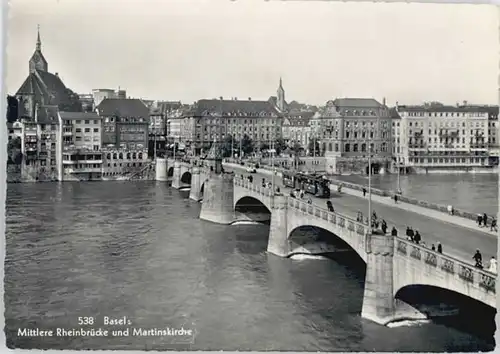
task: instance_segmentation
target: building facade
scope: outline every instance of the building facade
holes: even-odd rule
[[[62,127],[60,135],[60,139],[62,142],[61,153],[60,180],[99,180],[102,176],[102,154],[101,150],[102,140],[102,119],[96,113],[70,112],[58,112],[59,125]]]
[[[179,128],[183,135],[191,140],[185,142],[193,146],[197,154],[204,150],[206,151],[214,140],[221,141],[229,135],[236,141],[240,141],[246,135],[250,138],[256,148],[264,143],[268,144],[274,140],[281,138],[281,129],[283,121],[283,115],[268,101],[255,101],[250,98],[247,100],[238,100],[234,98],[231,100],[226,100],[222,99],[202,100],[197,101],[192,109],[187,111]]]
[[[148,138],[149,126],[149,110],[140,99],[118,99],[113,98],[104,100],[96,107],[96,113],[103,119],[103,130],[102,143],[105,148],[120,148],[130,150],[147,150],[149,137]]]
[[[293,144],[297,143],[306,150],[308,149],[310,139],[312,130],[311,129],[310,122],[315,113],[316,112],[297,112],[292,114],[287,114],[283,120],[282,131],[282,137],[289,146],[293,146]]]
[[[368,164],[371,163],[373,173],[382,173],[390,168],[392,159],[392,141],[391,116],[388,108],[384,103],[380,103],[374,99],[354,98],[344,98],[330,101],[314,115],[310,121],[311,129],[311,137],[312,141],[318,140],[320,148],[320,154],[326,157],[326,169],[328,173],[368,173]]]
[[[401,119],[393,127],[395,148],[394,152],[397,161],[404,166],[410,168],[416,172],[451,171],[466,171],[472,168],[490,167],[489,150],[490,134],[492,130],[487,107],[465,105],[447,106],[437,103],[415,106],[397,105],[396,110]]]

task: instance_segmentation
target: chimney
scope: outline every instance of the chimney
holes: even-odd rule
[[[236,97],[234,97],[234,100],[237,101],[239,99]]]
[[[396,108],[399,108],[399,105],[397,100],[396,103]]]
[[[56,77],[59,77],[59,75],[57,71],[55,74]]]
[[[384,96],[383,101],[384,102],[382,102],[385,107],[386,103],[386,99]]]
[[[464,107],[465,106],[467,106],[467,102],[468,103],[465,99],[463,102]]]
[[[223,100],[223,96],[220,96],[219,99],[222,100]]]
[[[251,97],[248,97],[248,100],[251,101],[252,100]]]

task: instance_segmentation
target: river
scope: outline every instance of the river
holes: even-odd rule
[[[9,184],[7,194],[7,218],[5,276],[6,338],[9,347],[49,349],[146,349],[328,351],[417,351],[428,352],[493,350],[492,342],[447,326],[431,323],[393,328],[377,325],[360,317],[364,284],[363,272],[352,261],[320,259],[282,259],[266,252],[269,227],[264,225],[223,226],[198,220],[200,204],[186,199],[188,195],[156,182],[84,182],[69,183]],[[78,317],[94,318],[94,324],[85,328],[104,328],[104,316],[120,318],[125,315],[133,328],[181,328],[193,330],[192,336],[162,336],[152,337],[119,335],[104,337],[18,337],[18,328],[37,328],[41,330],[78,328]]]
[[[497,215],[499,202],[498,197],[498,174],[411,174],[411,175],[400,175],[400,186],[404,195],[426,201],[443,205],[452,205],[456,208],[462,210],[493,215]],[[372,175],[372,184],[373,188],[388,190],[396,190],[398,177],[396,174],[390,174],[378,175]],[[349,182],[368,185],[368,177],[360,175],[350,175],[348,176],[339,176],[335,178]]]

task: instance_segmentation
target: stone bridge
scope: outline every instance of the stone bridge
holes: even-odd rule
[[[367,225],[358,222],[348,217],[279,193],[274,193],[269,189],[227,173],[215,174],[207,164],[190,164],[175,162],[172,166],[172,186],[179,188],[183,183],[181,177],[191,173],[191,198],[197,200],[204,198],[199,218],[217,223],[230,224],[237,220],[236,209],[243,204],[259,205],[270,214],[270,227],[267,251],[282,257],[286,257],[296,252],[298,245],[291,234],[300,227],[311,226],[325,230],[335,238],[340,239],[356,252],[366,265],[366,274],[362,313],[362,317],[384,324],[400,319],[418,319],[427,317],[416,309],[398,299],[398,292],[410,286],[419,285],[452,290],[496,309],[496,275],[476,268],[460,260],[434,251],[401,238],[370,231]]]
[[[210,169],[210,165],[203,160],[192,160],[168,159],[156,158],[156,180],[161,181],[171,180],[173,188],[179,189],[183,187],[190,187],[190,199],[197,201],[202,200],[205,184],[213,173]]]

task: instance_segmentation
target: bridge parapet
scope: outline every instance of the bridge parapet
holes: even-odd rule
[[[360,235],[366,235],[369,231],[367,225],[358,222],[344,215],[335,212],[331,212],[324,208],[319,207],[302,201],[291,197],[287,197],[288,200],[287,203],[290,208],[296,209],[302,212],[324,220],[334,225],[336,225],[342,228],[345,228],[349,231],[354,231]]]
[[[272,192],[270,188],[259,185],[254,184],[247,180],[240,177],[235,176],[234,179],[234,184],[250,190],[257,193],[267,197],[271,197],[272,196]]]
[[[402,262],[410,262],[420,269],[416,272],[406,272],[403,282],[400,278],[395,287],[396,292],[403,286],[414,284],[439,286],[445,288],[461,293],[483,302],[493,307],[496,307],[496,274],[475,267],[465,262],[451,256],[442,254],[407,240],[400,238],[395,238],[395,246],[397,257],[395,257],[396,264],[395,269],[403,267]]]

